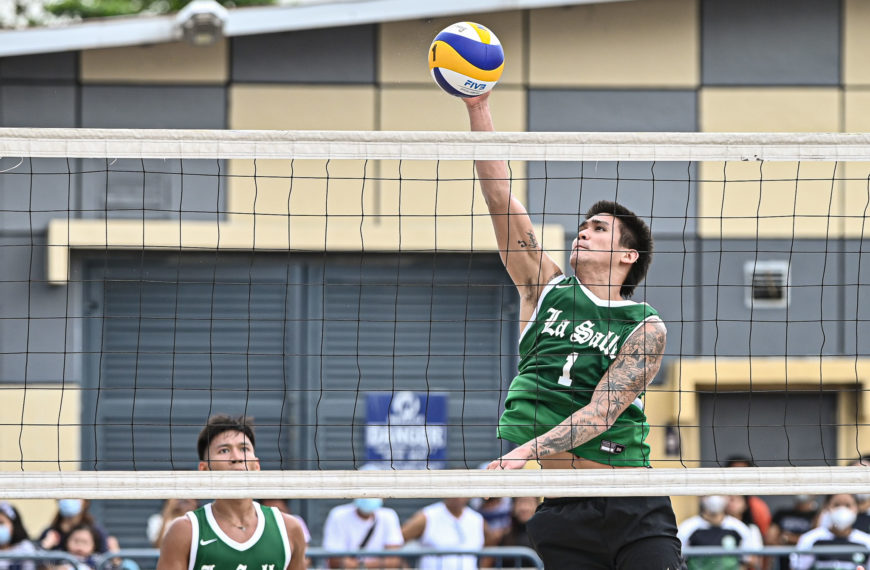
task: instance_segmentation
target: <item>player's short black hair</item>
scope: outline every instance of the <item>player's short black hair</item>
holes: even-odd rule
[[[198,436],[197,447],[199,459],[204,462],[207,458],[207,452],[211,441],[221,434],[227,431],[235,431],[245,434],[253,447],[256,448],[254,432],[254,422],[252,417],[243,415],[233,416],[226,414],[217,414],[210,417]]]
[[[614,201],[601,200],[592,205],[586,213],[586,219],[598,214],[608,214],[619,220],[621,231],[621,237],[618,245],[627,249],[632,249],[638,251],[638,258],[630,270],[620,289],[621,297],[630,298],[633,294],[635,289],[645,278],[652,260],[653,250],[653,239],[648,225],[633,212],[624,206]]]

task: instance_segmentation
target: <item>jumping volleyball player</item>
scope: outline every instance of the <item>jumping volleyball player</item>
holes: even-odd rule
[[[542,251],[525,207],[511,194],[506,164],[502,161],[476,161],[476,168],[491,216],[502,260],[520,295],[520,319],[525,327],[520,338],[519,374],[512,380],[497,435],[520,445],[488,465],[488,469],[517,469],[534,459],[545,469],[649,468],[649,446],[643,441],[649,429],[643,409],[643,392],[660,367],[667,331],[654,308],[627,299],[645,276],[651,260],[653,242],[647,224],[619,203],[601,201],[590,207],[573,243],[569,262],[576,276],[568,278],[554,260]],[[527,524],[528,534],[547,568],[676,570],[682,566],[675,517],[668,497],[614,497],[606,498],[546,498]],[[494,131],[487,94],[465,100],[472,131]]]

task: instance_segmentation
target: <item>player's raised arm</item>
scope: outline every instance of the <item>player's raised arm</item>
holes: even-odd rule
[[[488,469],[511,469],[522,468],[528,460],[543,458],[573,449],[589,441],[609,429],[620,415],[644,392],[659,370],[666,345],[666,327],[658,317],[648,319],[634,331],[621,348],[616,358],[600,380],[588,404],[578,410],[558,425],[542,435],[518,447],[488,465]]]
[[[507,168],[505,161],[476,161],[475,165],[482,189],[491,217],[501,258],[518,289],[523,300],[536,302],[542,289],[551,278],[561,273],[561,269],[542,249],[526,209],[512,193]],[[494,131],[487,93],[481,96],[464,100],[468,109],[471,131]]]

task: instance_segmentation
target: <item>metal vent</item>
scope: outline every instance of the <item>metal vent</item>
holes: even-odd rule
[[[748,308],[784,308],[788,306],[790,295],[789,287],[790,281],[789,262],[776,260],[778,261],[750,261],[745,264],[744,269],[746,288],[745,303]]]

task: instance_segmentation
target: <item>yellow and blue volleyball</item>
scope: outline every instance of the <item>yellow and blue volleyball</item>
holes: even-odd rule
[[[491,30],[479,24],[471,22],[458,22],[442,30],[435,38],[429,49],[429,67],[433,78],[442,89],[449,94],[461,97],[473,97],[481,95],[491,90],[500,78],[504,67],[504,52],[499,40]]]

